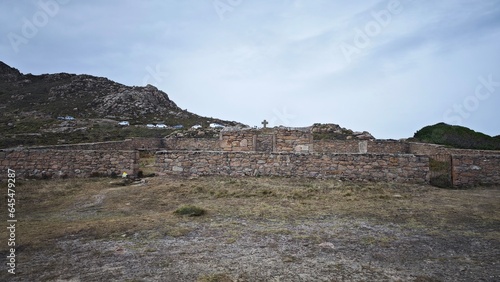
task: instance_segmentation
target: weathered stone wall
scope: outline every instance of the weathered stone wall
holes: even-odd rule
[[[362,140],[364,141],[356,140],[314,140],[313,151],[319,153],[363,153],[386,154],[408,154],[410,150],[409,149],[409,144],[405,142],[396,141],[388,140]]]
[[[452,155],[452,182],[454,187],[466,187],[480,185],[487,185],[500,184],[500,155],[485,155],[481,156],[463,155]]]
[[[249,152],[253,151],[264,152],[308,152],[312,150],[313,143],[311,134],[307,131],[283,129],[279,129],[272,132],[262,132],[255,130],[222,131],[220,135],[220,147],[222,151],[239,152]]]
[[[258,135],[256,130],[239,130],[237,131],[222,131],[220,134],[220,148],[224,151],[233,151],[237,152],[242,151],[255,151],[255,147],[254,143],[255,141],[254,137]]]
[[[158,149],[164,149],[165,147],[164,139],[162,138],[145,138],[135,137],[135,138],[124,140],[128,141],[129,147],[125,147],[121,150],[147,149],[145,150]]]
[[[421,143],[410,143],[409,147],[410,153],[416,154],[431,155],[445,154],[448,153],[446,148],[444,146],[440,145]]]
[[[113,173],[119,175],[124,171],[130,174],[136,174],[138,170],[139,151],[122,151],[108,150],[104,151],[88,150],[0,150],[0,171],[5,171],[10,168],[16,170],[16,176],[20,178],[84,177],[95,176],[111,176]]]
[[[333,154],[301,153],[271,153],[249,152],[204,152],[182,151],[161,151],[156,153],[156,164],[159,174],[189,176],[214,175],[237,176],[253,176],[257,175],[268,176],[331,178],[351,180],[386,181],[425,183],[429,182],[429,160],[426,156],[377,154]]]
[[[33,149],[40,150],[44,149],[65,150],[120,150],[153,149],[165,149],[163,138],[137,138],[133,138],[120,141],[97,142],[93,143],[68,144],[62,145],[43,146],[31,147],[28,149]]]
[[[477,156],[484,155],[500,155],[500,151],[490,150],[482,150],[460,149],[448,148],[442,145],[431,144],[423,143],[409,143],[409,153],[423,155],[437,155],[448,154]]]
[[[313,140],[313,151],[317,153],[359,153],[359,145],[360,141],[356,140]]]
[[[267,132],[260,131],[252,129],[242,130],[234,130],[222,131],[218,140],[214,139],[196,138],[169,138],[165,139],[165,148],[168,150],[195,150],[218,151],[245,152],[255,151],[260,152],[307,152],[330,153],[375,153],[404,154],[409,152],[409,147],[408,143],[389,140],[313,140],[313,136],[310,132],[305,130],[289,129],[282,128]]]
[[[101,142],[89,143],[69,144],[59,145],[41,146],[37,146],[26,148],[32,150],[52,150],[50,149],[57,150],[121,150],[122,148],[126,148],[130,147],[127,139],[122,141],[115,141]]]
[[[500,184],[500,151],[467,150],[453,149],[431,144],[411,143],[387,140],[321,140],[312,142],[310,133],[285,129],[271,134],[258,134],[250,130],[236,134],[232,132],[219,138],[172,138],[168,139],[150,138],[136,138],[123,141],[41,147],[18,150],[12,149],[0,150],[0,170],[15,169],[19,178],[82,177],[120,174],[124,171],[132,175],[138,172],[139,152],[123,149],[146,149],[150,150],[163,147],[172,150],[157,152],[156,157],[157,170],[161,173],[175,175],[252,175],[330,178],[357,180],[409,182],[428,182],[430,177],[428,156],[449,155],[451,162],[449,173],[452,185],[458,187]],[[413,153],[418,155],[403,154],[407,152]]]
[[[220,140],[217,138],[182,138],[173,137],[164,139],[165,149],[170,150],[191,150],[196,151],[200,150],[207,151],[220,151],[221,149],[220,144]]]
[[[276,140],[275,135],[271,134],[260,134],[255,138],[256,142],[255,146],[256,151],[261,152],[273,152],[275,145]]]
[[[404,154],[427,155],[457,154],[460,155],[471,155],[475,156],[480,155],[500,155],[500,151],[486,150],[457,149],[453,148],[448,148],[442,145],[422,143],[418,143],[389,140],[368,140],[364,141],[354,140],[314,140],[313,152],[321,153],[325,152],[344,153],[360,153],[360,144],[363,142],[367,142],[367,153],[394,154]]]
[[[275,134],[275,145],[274,152],[307,152],[312,151],[313,143],[313,138],[312,134],[308,131],[294,130],[282,129],[278,129]]]
[[[386,140],[369,140],[368,142],[367,140],[368,146],[368,150],[367,148],[368,153],[392,154],[406,154],[410,153],[409,143],[400,141]],[[415,154],[418,155],[423,155],[421,154]]]

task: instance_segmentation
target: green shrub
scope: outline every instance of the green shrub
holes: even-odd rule
[[[206,212],[204,209],[196,206],[190,205],[184,205],[175,210],[174,213],[178,215],[187,216],[201,216],[205,214]]]

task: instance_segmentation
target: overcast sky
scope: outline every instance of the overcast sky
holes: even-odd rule
[[[50,0],[14,1],[0,0],[0,60],[26,73],[37,74],[63,72],[103,76],[123,84],[141,86],[151,84],[166,92],[177,105],[197,114],[242,122],[249,125],[259,125],[265,118],[272,125],[307,126],[317,122],[334,123],[358,131],[368,131],[378,138],[396,138],[410,137],[423,126],[440,122],[463,125],[490,135],[500,135],[500,0],[421,0],[367,0],[363,1],[315,0],[88,0]]]

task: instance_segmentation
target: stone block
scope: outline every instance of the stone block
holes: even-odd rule
[[[184,171],[183,167],[177,166],[173,166],[172,169],[172,171],[177,172],[182,172]]]

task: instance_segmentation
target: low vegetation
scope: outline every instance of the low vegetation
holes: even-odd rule
[[[190,205],[183,205],[174,211],[175,214],[183,216],[201,216],[205,214],[206,212],[204,209],[196,206]]]
[[[18,185],[18,204],[20,215],[25,223],[22,238],[24,244],[36,244],[74,233],[87,234],[94,232],[97,237],[118,235],[125,230],[129,232],[144,231],[144,227],[152,228],[161,222],[168,222],[174,225],[184,220],[174,214],[201,215],[209,208],[211,216],[236,217],[256,219],[297,220],[332,215],[339,215],[363,217],[379,220],[395,220],[399,223],[413,223],[417,221],[419,225],[452,230],[458,228],[456,223],[449,225],[437,218],[456,217],[456,222],[463,222],[463,228],[467,228],[467,223],[478,220],[486,224],[500,220],[500,216],[496,199],[483,199],[481,206],[471,209],[472,205],[480,205],[470,201],[470,194],[478,194],[473,190],[442,190],[428,186],[405,184],[381,183],[347,183],[335,180],[322,180],[267,178],[241,179],[209,177],[189,180],[175,179],[149,178],[146,184],[116,187],[111,179],[98,178],[83,180],[24,181]],[[500,235],[500,229],[490,233],[483,233],[482,237]],[[493,190],[480,190],[480,193],[497,193]],[[454,201],[453,206],[442,204],[447,201]],[[411,210],[419,212],[406,213],[401,210]],[[108,222],[107,226],[101,226],[102,222]],[[150,218],[144,222],[139,222],[145,218]]]
[[[184,179],[155,177],[126,186],[115,186],[112,179],[102,178],[40,181],[18,181],[16,196],[16,209],[19,222],[17,244],[20,258],[18,281],[94,280],[125,281],[240,281],[270,280],[281,275],[285,281],[302,281],[298,274],[303,273],[339,280],[387,281],[396,276],[405,281],[437,281],[436,272],[445,277],[456,275],[455,267],[467,267],[467,272],[460,272],[461,277],[488,277],[499,257],[493,253],[500,243],[500,211],[498,207],[499,189],[494,187],[465,190],[451,190],[422,185],[387,183],[355,183],[339,181],[285,178],[237,178],[215,177]],[[475,246],[474,253],[449,255],[451,250],[464,253],[464,246]],[[6,253],[6,245],[0,246],[0,253]]]
[[[419,130],[414,134],[413,141],[416,141],[444,145],[456,148],[465,149],[499,150],[500,150],[500,136],[492,137],[482,133],[474,131],[466,127],[449,125],[444,123],[439,123],[434,125],[425,127]]]

